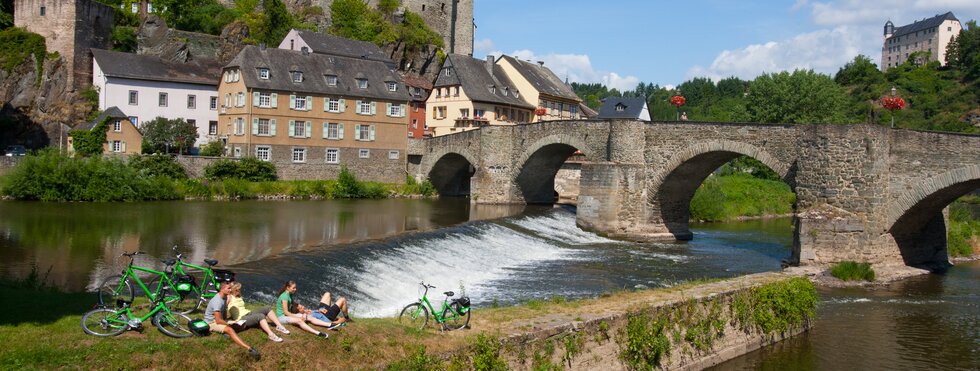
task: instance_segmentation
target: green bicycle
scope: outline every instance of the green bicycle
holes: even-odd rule
[[[207,267],[186,263],[182,260],[183,256],[174,244],[172,249],[176,255],[176,259],[168,259],[163,262],[169,267],[173,266],[170,275],[171,281],[179,280],[183,277],[193,277],[191,288],[181,299],[177,309],[180,313],[188,314],[206,306],[208,301],[217,295],[219,281],[234,281],[234,272],[212,268],[219,263],[214,259],[203,259]],[[160,277],[156,277],[149,283],[151,288],[159,285]],[[197,281],[197,276],[202,276],[201,280]],[[196,272],[187,272],[191,270]]]
[[[153,309],[144,316],[136,316],[131,312],[130,302],[120,299],[116,304],[119,310],[101,306],[87,312],[82,316],[81,323],[84,332],[91,335],[103,337],[116,336],[128,330],[143,331],[142,323],[151,318],[153,323],[163,334],[176,338],[184,338],[192,336],[189,325],[192,320],[186,315],[170,311],[160,295],[153,303]]]
[[[456,330],[461,329],[467,326],[470,318],[470,301],[468,297],[464,297],[450,300],[449,298],[456,294],[451,291],[444,292],[445,298],[442,304],[442,309],[438,312],[433,308],[427,297],[428,290],[436,287],[422,282],[420,284],[425,290],[422,296],[417,302],[409,304],[403,308],[399,316],[399,323],[407,324],[420,329],[424,329],[428,322],[430,311],[437,323],[441,324],[443,330]]]
[[[131,253],[124,253],[120,255],[130,259],[129,263],[121,275],[114,275],[107,278],[100,287],[98,292],[99,306],[106,307],[123,302],[132,304],[135,298],[134,281],[142,291],[152,303],[160,302],[180,312],[183,298],[193,285],[190,278],[182,277],[175,281],[165,272],[158,271],[134,265],[135,256],[146,254],[139,251]],[[155,276],[150,285],[146,285],[136,272],[148,273]]]

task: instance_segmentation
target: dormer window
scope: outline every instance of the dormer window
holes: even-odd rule
[[[338,82],[338,76],[334,75],[325,75],[326,82],[328,86],[337,86]]]
[[[293,82],[298,83],[303,81],[303,73],[300,71],[291,71],[292,79]]]
[[[449,69],[448,67],[444,69],[444,75],[448,77],[449,75],[450,77],[450,67]]]
[[[514,98],[519,98],[519,91],[515,90],[513,93]]]
[[[388,81],[390,82],[386,82],[386,84],[388,91],[393,92],[397,91],[397,84],[396,82]]]
[[[503,94],[504,96],[508,96],[509,90],[510,89],[506,87],[504,88],[503,89]]]
[[[363,79],[359,78],[360,79],[356,79],[357,84],[358,88],[362,89],[366,89],[368,87],[368,83],[367,79]]]
[[[615,106],[616,111],[621,112],[625,111],[626,107],[626,106],[620,103]]]
[[[493,94],[495,94],[496,91],[495,86],[489,86],[488,88],[490,93]]]
[[[268,68],[259,68],[258,71],[258,75],[259,79],[266,80],[268,80],[270,75],[269,70]]]

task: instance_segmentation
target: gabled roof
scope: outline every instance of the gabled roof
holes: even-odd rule
[[[420,95],[416,96],[413,93],[413,100],[423,101],[427,100],[430,93],[433,87],[432,81],[416,76],[409,74],[402,74],[401,76],[403,81],[409,88],[409,92],[412,93],[413,88],[420,88]]]
[[[531,105],[513,96],[513,92],[517,90],[515,85],[508,79],[501,66],[485,60],[479,60],[466,55],[450,54],[443,65],[443,69],[434,83],[434,87],[461,85],[465,93],[472,101],[507,105],[525,108],[535,108]],[[449,77],[444,71],[449,68]]]
[[[382,62],[388,64],[390,68],[395,68],[395,63],[374,43],[349,39],[317,32],[302,30],[297,30],[297,35],[303,39],[310,48],[312,53],[358,58]]]
[[[91,49],[95,61],[107,77],[113,77],[139,80],[173,82],[217,86],[221,75],[221,65],[218,61],[204,60],[196,61],[192,63],[181,63],[163,60],[155,57],[97,49]]]
[[[598,116],[598,112],[594,110],[590,107],[584,103],[579,103],[579,110],[581,114],[587,118],[594,118]]]
[[[639,119],[647,103],[644,98],[640,97],[635,98],[617,97],[608,97],[603,102],[598,114],[598,119],[612,119],[616,118],[635,119]],[[622,110],[617,110],[617,106],[622,107]]]
[[[108,108],[97,116],[94,120],[82,124],[75,128],[77,130],[90,130],[107,118],[118,119],[127,119],[128,121],[128,116],[123,113],[118,107],[114,106]]]
[[[268,90],[325,95],[338,95],[371,98],[398,101],[408,101],[411,97],[399,75],[382,62],[364,59],[311,53],[273,48],[263,48],[256,46],[246,46],[225,68],[240,68],[243,80],[247,87]],[[269,79],[258,79],[258,68],[269,68]],[[334,75],[339,78],[336,86],[327,85],[325,75]],[[303,82],[293,82],[291,72],[298,71],[303,73]],[[356,78],[368,79],[368,88],[362,89],[357,87]],[[385,84],[390,81],[398,84],[395,92],[390,92]]]
[[[897,37],[929,29],[940,26],[946,20],[959,21],[953,14],[951,11],[946,13],[915,22],[911,24],[895,28],[892,37]]]
[[[549,69],[542,65],[520,60],[503,54],[501,58],[509,62],[521,75],[525,79],[540,93],[571,100],[578,101],[582,101],[568,85],[563,82]]]

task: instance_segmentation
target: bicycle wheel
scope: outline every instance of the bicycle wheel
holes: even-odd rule
[[[443,327],[446,330],[456,330],[461,329],[467,326],[470,316],[470,310],[466,309],[464,314],[463,312],[463,307],[457,303],[452,303],[444,309],[442,313]]]
[[[160,332],[175,338],[185,338],[194,335],[190,331],[189,323],[193,319],[184,314],[174,312],[168,313],[162,309],[154,317],[154,322]]]
[[[428,321],[429,314],[427,309],[419,303],[413,303],[404,307],[399,316],[399,323],[409,325],[420,329],[424,329]]]
[[[180,293],[174,288],[166,280],[162,280],[162,276],[158,276],[153,279],[148,287],[158,295],[161,295],[163,303],[173,312],[185,314],[189,314],[196,310],[200,305],[199,294],[194,290],[187,292]]]
[[[132,285],[128,279],[123,280],[122,275],[113,275],[104,280],[98,292],[100,305],[113,307],[116,306],[120,299],[130,303],[132,303],[134,299],[134,291]]]
[[[127,327],[127,316],[112,309],[106,308],[96,308],[85,313],[81,320],[81,326],[85,333],[96,336],[105,337],[118,335],[124,332]]]

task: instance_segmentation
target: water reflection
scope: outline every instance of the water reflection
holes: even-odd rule
[[[484,205],[471,205],[467,199],[444,200],[346,200],[275,202],[252,201],[232,202],[84,203],[0,202],[0,276],[13,279],[26,277],[34,264],[47,282],[65,290],[76,291],[94,285],[100,278],[119,270],[119,264],[113,265],[120,252],[141,250],[149,253],[150,257],[137,260],[140,265],[159,266],[157,259],[170,256],[170,247],[175,244],[196,263],[209,256],[218,259],[222,265],[232,265],[260,260],[288,252],[313,250],[360,241],[390,237],[404,232],[429,230],[473,220],[496,218],[522,212],[524,207]]]

